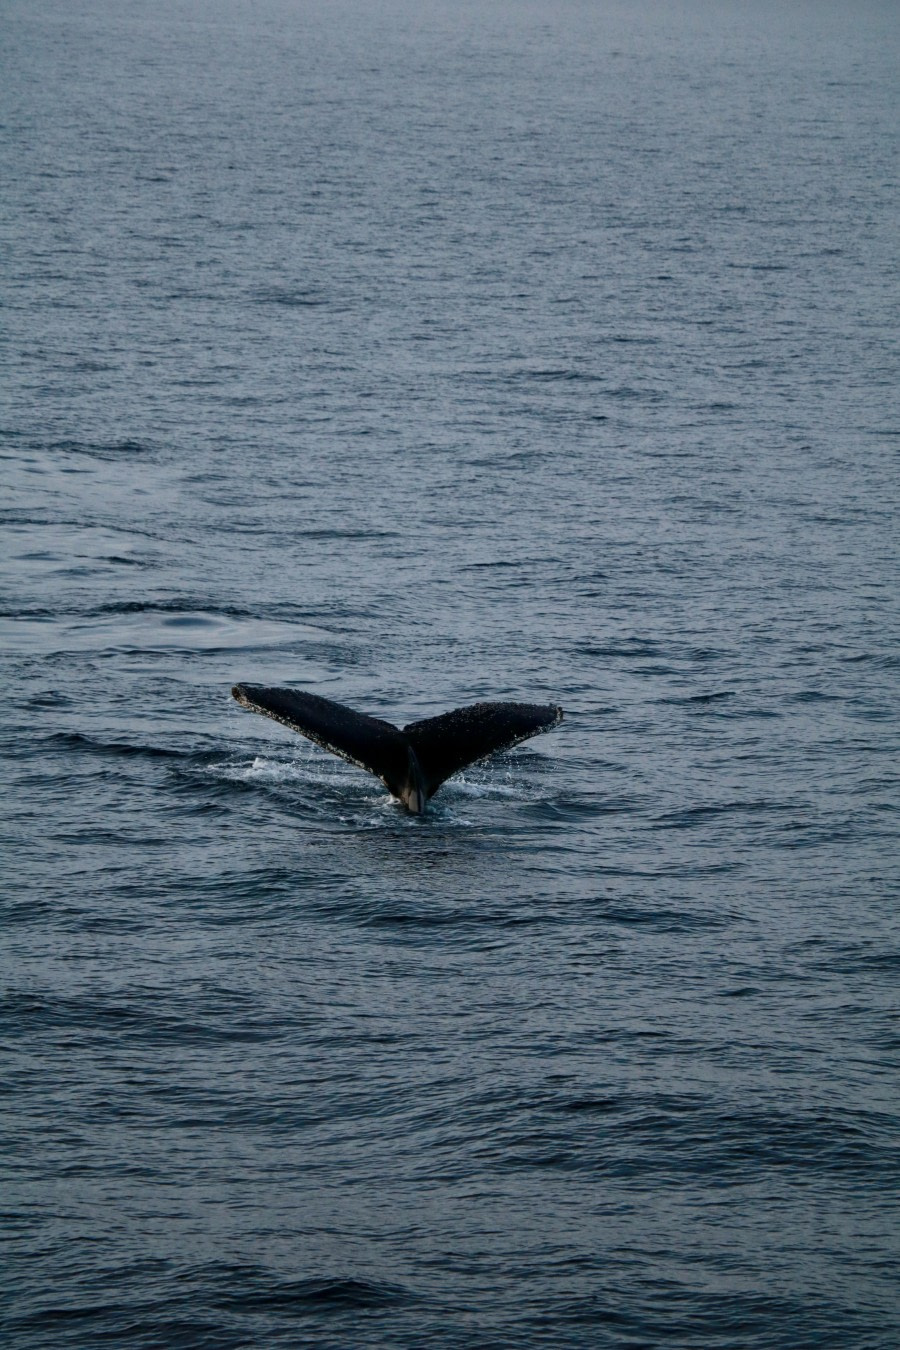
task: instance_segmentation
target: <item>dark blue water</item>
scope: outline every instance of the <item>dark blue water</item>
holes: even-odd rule
[[[898,1344],[898,595],[897,77],[900,22],[892,4],[372,3],[11,0],[3,16],[4,410],[2,415],[4,856],[2,1073],[5,1342],[19,1350],[121,1347],[826,1347],[888,1350]],[[561,702],[561,728],[449,783],[423,821],[407,816],[374,780],[230,701],[234,681],[293,684],[401,723],[486,697]]]

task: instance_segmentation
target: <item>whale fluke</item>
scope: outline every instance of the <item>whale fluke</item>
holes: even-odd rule
[[[557,706],[510,702],[482,702],[410,724],[401,730],[384,720],[360,713],[321,696],[290,689],[239,684],[232,688],[233,697],[244,707],[270,717],[378,777],[411,812],[419,815],[444,781],[463,768],[548,729],[562,720],[563,710]]]

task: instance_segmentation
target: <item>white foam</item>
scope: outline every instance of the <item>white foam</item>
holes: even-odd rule
[[[315,760],[281,760],[259,755],[250,762],[233,760],[223,764],[212,764],[207,767],[210,772],[231,781],[255,781],[275,783],[309,783],[322,785],[339,784],[346,781],[346,773],[337,762],[333,768],[327,762],[319,763]]]
[[[500,782],[493,778],[481,781],[473,781],[464,777],[457,777],[448,781],[441,789],[442,795],[450,793],[478,799],[498,797],[516,800],[530,800],[533,795],[522,787],[514,784],[511,779],[506,782]]]
[[[336,759],[320,757],[313,751],[308,758],[281,759],[262,754],[250,760],[235,760],[206,766],[212,775],[233,782],[251,782],[306,789],[314,800],[314,789],[325,788],[352,793],[353,806],[336,817],[344,824],[363,829],[383,825],[387,816],[406,816],[397,810],[399,801],[371,779],[367,782],[358,771]],[[427,815],[450,827],[471,828],[479,823],[463,813],[472,802],[498,800],[526,802],[538,799],[539,794],[516,782],[512,773],[499,778],[489,774],[478,779],[455,777],[442,785],[439,796],[431,803]],[[408,822],[411,826],[420,825],[422,817],[409,815]]]

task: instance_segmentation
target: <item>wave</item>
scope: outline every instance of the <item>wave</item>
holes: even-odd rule
[[[37,748],[42,746],[84,751],[97,755],[116,757],[138,756],[147,758],[180,759],[192,758],[194,752],[191,751],[123,741],[108,741],[79,732],[57,732],[36,739],[34,743]]]
[[[105,461],[128,460],[149,457],[157,453],[158,447],[149,442],[130,438],[108,441],[92,441],[64,438],[51,441],[31,440],[25,443],[28,449],[49,453],[87,456]]]

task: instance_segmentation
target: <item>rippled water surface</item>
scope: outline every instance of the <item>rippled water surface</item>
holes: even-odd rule
[[[131,1347],[854,1347],[897,1346],[898,1013],[897,104],[898,13],[890,4],[432,3],[14,1],[6,6],[2,88],[7,396],[2,417],[4,850],[3,955],[5,1338],[16,1349]],[[401,723],[486,697],[561,702],[563,726],[447,784],[424,819],[408,817],[375,781],[230,700],[234,681],[295,685]]]

